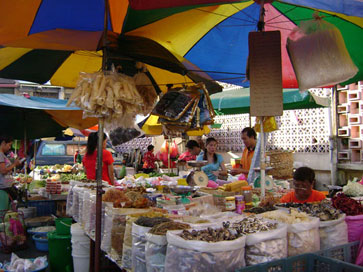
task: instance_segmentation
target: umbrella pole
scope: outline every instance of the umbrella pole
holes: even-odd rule
[[[261,117],[260,127],[261,139],[261,143],[260,141],[261,146],[260,166],[260,171],[261,179],[260,184],[261,182],[261,199],[264,199],[265,197],[265,167],[266,169],[265,160],[265,143],[263,125],[264,117]]]

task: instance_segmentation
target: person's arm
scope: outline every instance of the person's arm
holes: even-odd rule
[[[108,167],[108,172],[111,184],[114,185],[115,185],[114,169],[113,164],[109,164]]]
[[[13,168],[18,166],[19,164],[20,166],[20,161],[17,159],[16,159],[13,164],[12,164],[7,167],[5,166],[5,162],[1,162],[0,165],[0,173],[2,174],[6,174],[11,171],[12,171]]]

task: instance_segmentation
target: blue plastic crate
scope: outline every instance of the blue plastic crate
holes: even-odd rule
[[[37,209],[37,216],[45,216],[53,214],[55,215],[56,213],[56,204],[54,200],[37,200],[35,201],[28,201],[28,206],[31,207],[36,207]]]
[[[354,263],[358,255],[359,241],[355,241],[347,244],[345,244],[316,252],[315,254],[334,259],[350,263]]]
[[[235,271],[242,272],[313,272],[362,272],[362,267],[354,265],[349,263],[326,257],[310,253],[308,253],[274,261],[260,264],[252,266],[246,267],[237,270]]]

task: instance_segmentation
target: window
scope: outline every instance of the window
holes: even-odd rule
[[[65,145],[63,144],[45,144],[43,147],[42,151],[42,155],[47,156],[64,156],[66,153]]]
[[[85,150],[86,146],[85,145],[71,144],[67,144],[66,153],[68,155],[73,156],[77,150],[80,150],[81,155],[84,155],[85,154]]]

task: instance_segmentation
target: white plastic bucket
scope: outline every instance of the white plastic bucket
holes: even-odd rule
[[[89,258],[90,252],[90,243],[89,241],[87,242],[80,242],[72,243],[72,254],[76,254],[78,256],[88,256]]]
[[[89,267],[90,257],[88,256],[80,256],[72,253],[73,258],[73,262],[74,272],[80,272],[89,271]]]
[[[71,225],[71,234],[72,250],[72,254],[77,256],[84,257],[88,257],[89,259],[90,249],[90,241],[89,236],[85,235],[84,231],[78,223]]]

